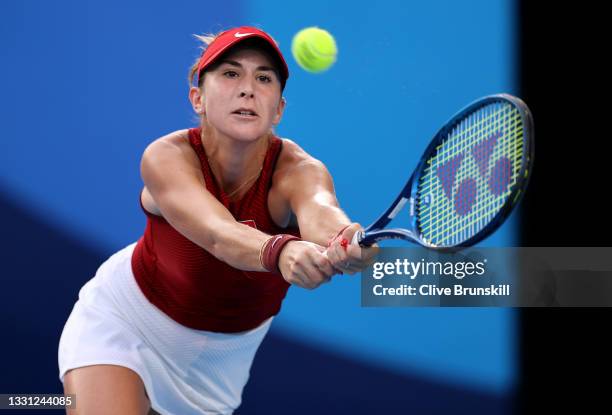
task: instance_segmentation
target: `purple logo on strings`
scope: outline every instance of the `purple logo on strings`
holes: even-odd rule
[[[511,180],[512,168],[512,164],[511,160],[504,156],[500,157],[495,163],[490,172],[488,168],[490,159],[496,145],[499,139],[502,135],[502,131],[498,131],[490,136],[486,139],[476,144],[470,149],[470,153],[476,164],[479,174],[484,178],[488,178],[487,180],[489,191],[496,196],[502,195],[507,189]],[[464,216],[471,212],[476,201],[478,192],[476,179],[470,177],[463,179],[458,185],[454,195],[453,194],[453,189],[456,179],[456,175],[465,157],[464,152],[455,156],[437,168],[436,174],[440,181],[445,195],[448,199],[452,201],[457,214]]]

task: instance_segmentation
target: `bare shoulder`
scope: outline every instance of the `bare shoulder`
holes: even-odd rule
[[[184,180],[186,174],[202,184],[204,180],[201,171],[199,159],[189,144],[188,129],[175,131],[152,141],[145,150],[141,162],[141,175],[145,184],[142,194],[142,203],[146,210],[157,215],[162,215],[153,195],[165,189],[172,188],[172,180]]]
[[[156,139],[148,145],[145,151],[145,156],[152,157],[162,157],[171,155],[195,156],[194,152],[192,150],[189,141],[188,132],[187,128],[182,130],[177,130]]]
[[[275,179],[281,179],[290,177],[304,171],[304,169],[326,170],[324,164],[319,160],[309,154],[296,143],[289,139],[283,137],[283,148],[278,160],[275,172]]]
[[[188,143],[189,137],[189,129],[180,129],[182,130],[177,130],[163,136],[157,139],[156,141],[166,142],[167,143],[177,145],[181,145],[184,143]]]
[[[288,139],[283,139],[283,148],[276,166],[273,177],[273,187],[278,190],[284,199],[288,201],[294,198],[295,194],[300,194],[306,197],[322,190],[333,192],[333,181],[327,168],[321,161],[309,154],[293,141]]]
[[[173,164],[178,163],[188,166],[196,167],[199,171],[200,162],[197,155],[189,142],[189,130],[185,129],[175,131],[153,140],[146,148],[143,155],[143,163],[151,162],[164,164],[169,163]]]

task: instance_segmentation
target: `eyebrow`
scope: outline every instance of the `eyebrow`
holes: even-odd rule
[[[239,62],[231,60],[223,60],[219,63],[222,64],[228,64],[237,67],[241,68],[243,67]],[[268,71],[276,73],[277,71],[275,68],[267,66],[259,66],[255,69],[258,71]]]

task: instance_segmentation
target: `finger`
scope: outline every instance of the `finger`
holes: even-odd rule
[[[304,273],[307,280],[311,287],[311,288],[315,288],[327,280],[331,275],[327,275],[318,268],[314,262],[309,264],[304,264]]]
[[[361,273],[363,269],[362,267],[352,266],[350,266],[348,271],[351,275],[359,273]]]
[[[353,223],[343,231],[341,236],[349,242],[352,241],[354,235],[357,231],[362,229],[361,225],[357,223]]]
[[[356,260],[360,260],[362,259],[364,254],[365,254],[363,248],[357,245],[352,245],[352,244],[347,247],[347,248],[346,252],[347,256],[351,258]]]
[[[380,252],[380,248],[375,245],[367,248],[363,248],[362,253],[362,258],[363,260],[368,262],[372,261],[377,257]]]
[[[350,267],[351,266],[359,268],[364,268],[371,265],[374,262],[373,259],[365,258],[361,258],[347,257],[346,261],[350,263]]]
[[[326,251],[328,259],[331,263],[335,266],[340,263],[340,260],[338,248],[337,244],[332,244]]]
[[[330,278],[336,274],[339,274],[341,271],[335,268],[334,267],[327,257],[327,255],[319,255],[314,259],[313,264],[317,270],[321,273],[325,282],[329,281]]]
[[[310,262],[323,274],[326,281],[334,275],[334,274],[341,273],[341,271],[334,268],[331,262],[328,257],[328,248],[319,245],[313,244],[315,249],[307,252],[307,257]],[[305,272],[308,272],[307,268]]]
[[[342,269],[347,273],[352,274],[362,272],[366,268],[370,266],[374,261],[366,261],[361,259],[357,259],[349,257],[343,262]]]
[[[333,267],[342,271],[342,273],[353,273],[360,269],[362,261],[359,255],[359,247],[354,247],[350,250],[353,252],[353,257],[349,256],[346,251],[342,246],[341,241],[335,241],[327,250],[327,255],[332,263]],[[358,265],[351,268],[351,263],[355,263]]]
[[[348,260],[357,267],[362,269],[374,263],[377,252],[378,251],[374,251],[366,249],[360,249],[357,247],[349,247],[349,250],[347,252]],[[352,248],[358,248],[356,249],[350,249]]]
[[[341,271],[335,269],[325,253],[324,251],[321,256],[318,258],[316,258],[314,262],[318,269],[322,272],[328,277],[330,277],[334,274],[339,273],[336,271]]]
[[[331,272],[332,275],[339,274],[343,274],[342,270],[334,266],[334,262],[330,259],[330,255],[333,255],[329,248],[326,248],[322,253],[323,258],[324,256],[324,262],[330,266]],[[324,271],[325,269],[327,274],[327,268],[324,268]]]
[[[338,265],[347,273],[351,273],[355,267],[355,265],[362,261],[360,258],[349,255],[347,251],[340,246],[336,246],[336,251],[338,255]]]
[[[298,262],[295,263],[293,270],[293,274],[299,282],[299,286],[303,288],[310,289],[314,289],[320,284],[320,280],[323,278],[323,274],[315,267],[311,260],[307,257]]]
[[[313,262],[314,269],[319,272],[315,273],[313,276],[317,282],[321,281],[320,283],[330,282],[332,276],[336,274],[340,273],[338,269],[337,271],[331,264],[326,258],[318,259]]]
[[[347,273],[352,273],[359,272],[368,267],[359,264],[351,263],[349,262],[348,266],[344,268]]]
[[[334,259],[333,263],[334,267],[341,269],[343,273],[347,273],[349,270],[350,258],[346,254],[346,253],[343,249],[339,244],[335,244],[332,248],[334,255]]]
[[[353,269],[353,267],[347,262],[345,262],[340,266],[343,271],[343,273],[347,274],[351,274]]]
[[[308,282],[304,275],[302,273],[294,272],[291,275],[290,280],[292,285],[296,285],[302,288],[308,288]]]

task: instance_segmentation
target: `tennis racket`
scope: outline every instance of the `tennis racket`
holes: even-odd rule
[[[470,104],[454,116],[439,130],[426,150],[409,180],[390,207],[373,223],[363,230],[355,233],[352,243],[367,246],[385,239],[403,239],[431,248],[448,248],[472,245],[494,232],[505,220],[524,194],[532,167],[534,151],[533,122],[529,109],[519,98],[506,94],[486,96]],[[409,228],[384,229],[406,206],[409,217]]]

